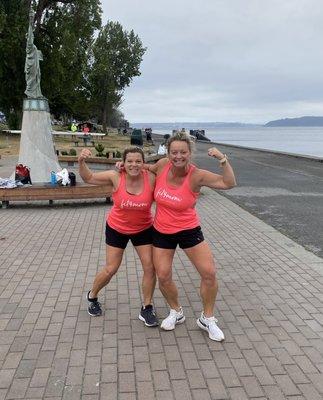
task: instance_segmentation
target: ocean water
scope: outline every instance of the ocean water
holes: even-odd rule
[[[259,148],[259,149],[270,150],[316,157],[323,158],[323,127],[251,127],[245,128],[215,128],[205,129],[205,135],[211,140],[218,143],[238,145],[242,147]],[[162,134],[171,133],[171,131],[163,129],[158,129],[154,128],[152,132]]]

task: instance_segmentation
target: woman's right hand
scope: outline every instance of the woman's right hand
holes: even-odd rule
[[[80,162],[85,160],[86,159],[91,157],[92,155],[91,151],[89,149],[85,148],[81,151],[81,152],[78,158],[79,163]]]

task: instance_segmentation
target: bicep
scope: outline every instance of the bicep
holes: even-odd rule
[[[109,184],[113,185],[116,177],[116,172],[114,171],[103,171],[101,172],[96,172],[92,173],[91,179],[89,181],[90,184],[97,185],[102,185]]]
[[[228,189],[229,187],[227,186],[223,180],[223,176],[209,171],[202,170],[200,173],[199,185],[200,187],[204,186],[215,189]]]
[[[161,159],[155,164],[154,165],[156,169],[156,174],[157,176],[168,162],[169,161],[167,157],[165,157]]]

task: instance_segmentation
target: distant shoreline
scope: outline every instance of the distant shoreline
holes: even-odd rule
[[[259,152],[270,153],[285,156],[307,160],[319,162],[323,163],[323,157],[319,157],[299,154],[280,151],[268,149],[254,148],[246,146],[242,146],[238,145],[214,141],[208,141],[198,140],[197,139],[196,144],[205,144],[205,147],[210,147],[211,144],[223,146],[230,148],[234,148],[238,149],[255,151]],[[160,133],[153,132],[154,137],[157,137],[156,136],[160,139],[162,139],[164,135]]]
[[[265,127],[323,127],[323,116],[301,116],[303,117],[291,118],[285,118],[274,120],[269,121],[264,123],[254,123],[232,122],[189,122],[185,121],[158,123],[159,122],[141,123],[133,123],[132,125],[137,128],[147,127],[151,127],[153,129],[168,129],[168,130],[185,128],[188,129],[205,129],[240,128]]]

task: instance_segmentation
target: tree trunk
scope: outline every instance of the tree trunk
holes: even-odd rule
[[[106,104],[105,103],[102,113],[102,123],[103,133],[107,133],[107,108],[108,108]]]

